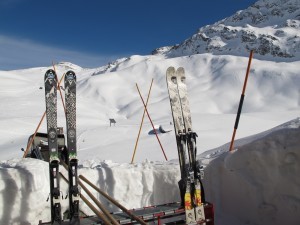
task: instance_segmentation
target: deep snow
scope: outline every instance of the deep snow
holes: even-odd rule
[[[205,169],[204,185],[207,200],[215,204],[216,224],[230,224],[234,225],[251,224],[282,224],[297,225],[300,221],[299,215],[300,211],[299,190],[300,181],[299,176],[300,169],[299,162],[300,154],[299,149],[300,119],[298,118],[274,129],[256,135],[237,142],[238,150],[227,152],[228,144],[202,154],[199,158],[207,165]],[[111,196],[115,197],[119,202],[129,208],[134,208],[170,202],[179,201],[179,194],[177,186],[177,182],[180,178],[178,163],[174,162],[163,163],[146,161],[142,163],[133,164],[125,163],[116,163],[106,160],[102,161],[88,160],[81,163],[78,171]],[[0,164],[0,188],[2,206],[1,215],[1,224],[37,224],[38,220],[50,221],[49,204],[46,200],[49,193],[48,163],[33,159],[14,159],[5,161]],[[118,210],[101,197],[91,188],[92,193],[112,211]],[[81,201],[80,209],[88,215],[93,215],[92,211]],[[63,199],[62,204],[63,211],[68,210],[68,199]],[[62,179],[61,188],[64,196],[67,192],[66,183]],[[66,171],[61,169],[65,175]]]
[[[248,58],[244,57],[224,56],[214,56],[210,54],[201,54],[188,57],[165,59],[159,56],[133,56],[124,63],[119,65],[119,69],[115,72],[93,75],[97,69],[85,69],[72,65],[58,65],[57,69],[59,77],[70,68],[76,71],[78,79],[77,114],[77,141],[80,160],[90,159],[91,154],[96,158],[112,160],[116,162],[130,162],[132,155],[143,111],[143,106],[136,89],[137,82],[145,99],[150,85],[151,79],[155,78],[148,106],[148,110],[153,121],[156,125],[169,126],[172,119],[165,78],[165,71],[170,66],[178,67],[183,65],[186,71],[194,129],[198,133],[199,141],[198,151],[202,152],[220,146],[230,140],[240,95],[243,84]],[[247,88],[245,102],[237,136],[239,138],[266,130],[297,117],[299,105],[299,77],[296,70],[300,65],[299,61],[287,63],[278,63],[267,61],[256,60],[254,55]],[[0,120],[1,146],[0,155],[1,159],[17,158],[21,155],[20,149],[26,146],[29,135],[33,133],[45,109],[44,90],[38,88],[43,87],[43,76],[48,67],[16,71],[0,72],[2,80],[0,84],[1,90],[0,100],[1,114]],[[141,162],[147,159],[153,161],[164,159],[158,144],[153,136],[147,135],[152,128],[148,118],[145,118],[143,128],[136,155],[135,162]],[[161,141],[169,160],[177,157],[176,146],[174,132],[161,135]],[[62,106],[59,99],[58,126],[65,126],[65,121]],[[109,117],[117,120],[116,126],[109,127]],[[43,121],[40,131],[45,132],[47,124]]]
[[[211,161],[205,171],[206,176],[204,182],[206,189],[206,195],[215,205],[216,214],[221,216],[217,216],[217,224],[231,224],[286,224],[295,225],[300,223],[300,205],[299,190],[300,180],[299,176],[300,168],[299,164],[300,154],[299,148],[300,144],[299,138],[300,132],[300,119],[298,118],[266,132],[239,141],[239,149],[232,152],[221,153],[225,146],[219,148],[212,151],[219,155],[219,157],[213,156],[215,154],[209,154],[203,157]],[[212,162],[210,157],[216,158]]]
[[[209,53],[187,57],[164,59],[159,56],[133,56],[115,72],[95,75],[96,69],[84,69],[68,63],[55,66],[60,76],[69,69],[76,70],[78,79],[77,118],[78,131],[77,142],[79,157],[79,173],[85,176],[129,208],[179,201],[177,183],[180,177],[174,131],[158,134],[170,161],[166,162],[154,135],[150,134],[152,129],[147,117],[144,123],[134,164],[130,163],[143,111],[143,107],[135,88],[135,82],[138,82],[145,99],[152,76],[155,80],[150,98],[148,109],[156,125],[161,125],[166,129],[173,129],[170,124],[172,120],[165,81],[165,69],[171,65],[177,67],[184,65],[187,75],[193,125],[198,135],[198,158],[206,166],[204,183],[208,201],[215,205],[217,224],[233,225],[250,224],[282,224],[282,215],[286,215],[291,225],[298,224],[299,204],[299,190],[295,187],[299,183],[297,162],[299,155],[296,141],[286,142],[284,146],[277,143],[288,138],[296,140],[299,123],[299,119],[293,120],[294,127],[285,126],[263,133],[257,134],[297,117],[299,110],[299,101],[297,69],[300,62],[286,63],[276,63],[269,61],[253,60],[246,94],[245,103],[237,135],[237,138],[255,135],[236,141],[235,145],[239,150],[228,154],[228,142],[231,136],[240,93],[248,59],[231,56],[214,56]],[[47,163],[31,159],[21,159],[22,153],[19,149],[26,146],[28,136],[34,131],[39,120],[44,111],[44,90],[38,89],[43,86],[43,76],[48,67],[16,71],[0,72],[1,80],[1,113],[1,149],[0,180],[1,224],[36,224],[39,220],[50,221],[49,202],[46,202],[49,192],[48,167]],[[64,126],[63,110],[60,105],[58,125]],[[117,210],[100,196],[93,192],[112,211]],[[94,214],[81,202],[81,210],[89,215]],[[109,127],[109,118],[115,118],[117,122],[115,126]],[[67,192],[67,187],[62,179],[61,184],[64,196]],[[62,200],[63,210],[67,209],[68,200]],[[40,130],[45,132],[45,120]],[[283,133],[277,136],[278,129]]]
[[[185,68],[192,115],[193,128],[197,135],[198,159],[206,166],[204,181],[207,200],[215,205],[215,217],[217,225],[300,225],[299,140],[300,81],[299,72],[300,65],[298,40],[299,38],[299,0],[261,0],[256,4],[226,19],[200,29],[198,33],[178,46],[157,49],[157,55],[122,58],[103,67],[88,69],[67,62],[56,64],[59,79],[67,70],[74,70],[77,75],[77,141],[79,164],[79,174],[85,175],[95,184],[129,208],[179,201],[179,192],[177,186],[180,175],[174,131],[158,134],[169,161],[166,162],[152,130],[149,120],[145,118],[134,162],[130,164],[143,111],[143,106],[136,89],[137,83],[145,100],[152,77],[154,82],[148,106],[148,110],[156,126],[160,125],[167,130],[173,129],[170,123],[172,120],[165,78],[165,70],[170,66]],[[50,221],[50,203],[46,201],[49,193],[48,163],[32,159],[22,159],[21,147],[26,148],[28,136],[32,134],[45,110],[43,75],[51,66],[13,71],[0,71],[0,224],[37,224],[39,220]],[[248,60],[247,49],[253,46],[260,55],[254,54],[247,87],[245,101],[235,144],[235,151],[228,152],[233,127]],[[59,103],[58,118],[58,126],[65,127],[65,119],[61,103]],[[111,211],[117,210],[100,196],[91,190]],[[81,202],[81,210],[88,215],[94,214]],[[61,179],[61,189],[65,196],[67,192],[67,184]],[[63,211],[67,210],[68,199],[63,199],[62,204]],[[114,118],[117,122],[115,126],[109,127],[109,118]],[[46,132],[46,122],[43,121],[40,132]],[[180,57],[169,58],[167,54],[175,56]]]

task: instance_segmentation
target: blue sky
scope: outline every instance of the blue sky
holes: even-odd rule
[[[218,21],[233,14],[238,10],[245,9],[256,1],[254,0],[135,0],[55,0],[48,1],[44,0],[0,0],[0,70],[6,70],[51,65],[52,61],[70,61],[83,67],[98,67],[118,58],[135,54],[146,55],[156,48],[180,43],[192,35],[201,27]]]

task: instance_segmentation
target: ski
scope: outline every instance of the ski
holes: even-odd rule
[[[195,224],[197,222],[196,219],[195,210],[194,210],[192,194],[192,190],[190,177],[189,176],[186,182],[187,182],[185,194],[184,198],[185,204],[186,223],[187,224]]]
[[[70,225],[80,225],[79,208],[79,201],[80,195],[78,187],[78,181],[77,170],[78,164],[76,144],[76,74],[72,71],[68,71],[65,76],[64,84],[65,86],[65,97],[66,109],[67,139],[68,161],[69,186],[69,197],[70,219]]]
[[[201,182],[198,177],[195,180],[195,192],[194,196],[195,202],[195,213],[196,221],[201,221],[203,225],[207,224],[205,223],[206,219],[205,216],[204,205],[202,199],[202,193],[201,188],[202,190],[201,183]]]
[[[169,67],[167,70],[167,82],[175,130],[181,171],[180,189],[182,201],[184,198],[184,203],[186,214],[186,223],[188,224],[200,222],[205,225],[204,204],[203,206],[204,194],[203,187],[201,181],[201,177],[202,171],[196,160],[196,140],[197,134],[192,129],[192,123],[189,102],[187,92],[185,72],[182,66],[175,71],[175,67]],[[188,165],[186,165],[186,148],[188,155]]]
[[[181,175],[181,180],[178,182],[180,193],[181,198],[182,206],[184,206],[184,200],[186,188],[187,171],[186,162],[186,140],[185,136],[183,132],[184,128],[184,124],[182,114],[180,103],[179,93],[178,93],[176,72],[174,67],[169,67],[166,72],[166,77],[167,83],[170,102],[172,114],[175,133],[179,160]]]
[[[197,134],[192,130],[192,124],[190,108],[186,83],[186,78],[184,68],[179,67],[176,72],[178,82],[178,89],[183,116],[185,130],[184,131],[187,136],[187,146],[189,158],[189,172],[190,174],[189,179],[191,183],[192,187],[193,199],[194,199],[193,203],[195,208],[195,214],[196,218],[195,218],[197,222],[201,221],[205,221],[204,207],[203,202],[204,196],[203,189],[201,181],[201,174],[202,172],[200,166],[197,164],[196,157],[197,152],[196,141]]]
[[[49,164],[50,186],[50,190],[51,212],[51,224],[56,225],[61,224],[62,220],[61,213],[60,194],[59,177],[59,157],[57,139],[57,77],[55,71],[50,68],[45,74],[44,80],[45,86],[46,115],[47,121],[48,144],[49,150]]]

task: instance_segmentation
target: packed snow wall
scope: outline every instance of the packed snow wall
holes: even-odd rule
[[[177,184],[180,174],[178,165],[170,163],[168,164],[156,163],[147,161],[137,164],[125,164],[114,163],[110,161],[86,161],[79,165],[78,173],[89,179],[89,180],[129,209],[172,202],[179,201],[179,192]],[[50,191],[49,184],[49,170],[48,163],[40,160],[32,159],[14,159],[0,163],[0,224],[12,225],[27,224],[38,224],[39,219],[45,222],[50,221],[50,201],[47,200]],[[65,199],[68,191],[67,183],[62,179],[60,179],[62,200],[61,198],[62,212],[68,210],[69,199]],[[98,200],[107,207],[109,211],[117,211],[118,209],[99,194],[83,182]],[[80,201],[80,208],[86,215],[94,215],[94,213],[85,205],[83,201]],[[68,177],[65,169],[61,165],[60,169],[63,174]],[[82,189],[81,193],[92,202]]]
[[[299,119],[298,124],[294,128],[292,123],[287,128],[275,131],[264,137],[238,147],[238,150],[224,153],[209,164],[205,171],[205,183],[206,196],[208,200],[214,203],[216,214],[216,224],[224,224],[239,225],[244,224],[267,225],[280,225],[284,224],[293,225],[300,225],[300,162],[300,138]]]

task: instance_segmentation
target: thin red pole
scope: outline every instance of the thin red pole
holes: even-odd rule
[[[63,98],[60,86],[59,84],[57,87],[58,91],[59,89],[61,99],[62,101],[63,106],[65,114],[66,114],[66,110]],[[53,68],[55,72],[56,76],[57,76],[56,70],[55,67],[54,62],[52,62]],[[59,83],[60,85],[60,83],[65,75],[65,73],[60,80]]]
[[[41,119],[40,120],[40,121],[34,133],[34,134],[31,139],[28,145],[27,146],[27,147],[23,155],[23,158],[26,157],[28,150],[29,152],[29,148],[30,148],[37,133],[41,125],[42,121],[43,121],[46,114],[46,111],[45,111]],[[60,80],[57,86],[60,87],[60,84],[62,80],[65,75],[65,73]]]
[[[41,125],[42,121],[43,121],[46,114],[46,111],[45,111],[41,119],[40,120],[40,121],[30,141],[28,144],[26,149],[23,155],[23,158],[25,158],[29,149],[30,148],[37,133]]]
[[[132,157],[131,164],[133,163],[135,156],[138,143],[141,131],[143,124],[144,119],[146,111],[145,108],[143,114],[142,119],[140,125],[140,126],[137,138],[135,145],[134,152]],[[153,81],[153,77],[151,83],[151,84],[149,89],[147,98],[146,103],[146,108],[149,100],[149,99],[152,87]]]
[[[141,99],[143,103],[145,111],[146,111],[147,115],[152,126],[157,139],[161,148],[163,153],[166,160],[167,161],[168,161],[167,157],[165,153],[161,143],[158,137],[158,135],[152,121],[147,109],[147,107],[143,99],[139,89],[138,85],[136,84],[137,89],[139,93]]]
[[[244,100],[246,88],[247,83],[250,70],[251,63],[253,55],[253,50],[251,50],[250,53],[248,64],[248,65],[244,82],[242,93],[240,99],[238,110],[235,123],[232,137],[230,146],[229,151],[232,151],[233,149],[234,142],[235,138],[236,132],[238,128],[239,121],[242,110],[242,108]]]

